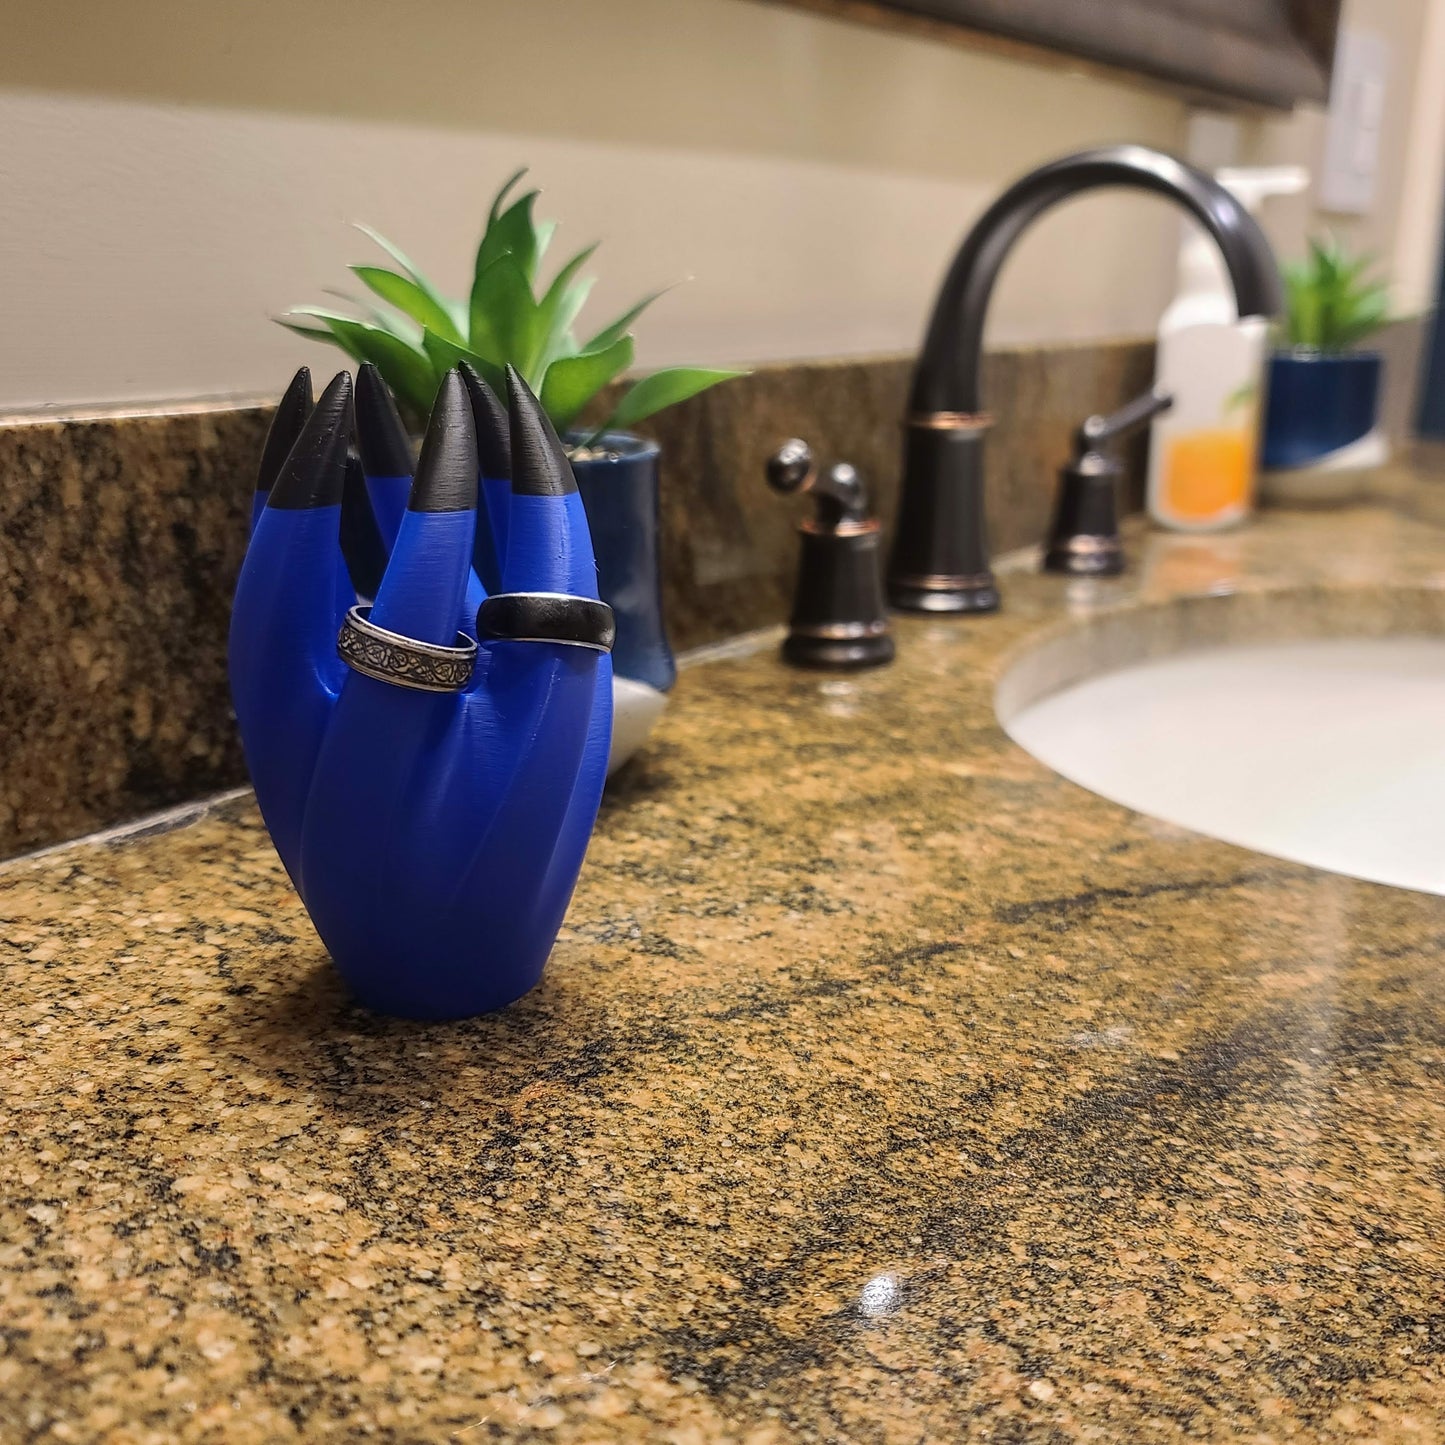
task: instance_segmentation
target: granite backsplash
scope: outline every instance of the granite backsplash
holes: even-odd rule
[[[0,688],[0,857],[13,855],[241,782],[245,775],[226,692],[225,647],[229,604],[244,545],[255,463],[269,418],[267,406],[210,403],[107,416],[26,416],[0,421],[0,634],[6,641]],[[666,602],[675,646],[694,647],[785,619],[797,557],[792,525],[808,503],[774,497],[761,480],[766,454],[790,434],[809,439],[822,460],[849,459],[864,472],[884,520],[893,517],[907,358],[770,365],[659,417],[649,428],[664,446],[663,533]],[[1149,384],[1152,344],[1128,341],[994,351],[988,359],[984,390],[999,421],[990,438],[990,526],[999,551],[1040,538],[1071,431],[1089,411],[1114,407]]]

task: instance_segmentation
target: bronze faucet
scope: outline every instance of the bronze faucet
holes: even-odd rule
[[[1121,185],[1161,193],[1186,209],[1213,235],[1227,264],[1240,316],[1275,314],[1283,300],[1276,262],[1265,236],[1243,205],[1212,177],[1169,155],[1134,144],[1089,150],[1054,161],[1021,178],[990,206],[963,242],[941,288],[913,380],[908,413],[902,488],[887,581],[888,600],[896,608],[926,612],[988,612],[1000,605],[985,534],[983,444],[991,419],[980,407],[979,387],[984,319],[994,282],[1013,243],[1038,213],[1083,190]]]

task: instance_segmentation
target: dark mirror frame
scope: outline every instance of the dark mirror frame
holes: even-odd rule
[[[1147,78],[1203,104],[1241,108],[1291,109],[1296,103],[1327,100],[1341,0],[766,0],[861,23],[887,27],[941,40],[976,45],[1033,60],[1064,57]]]

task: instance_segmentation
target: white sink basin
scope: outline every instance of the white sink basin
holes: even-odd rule
[[[1016,742],[1068,779],[1127,807],[1231,843],[1359,878],[1445,895],[1445,639],[1424,637],[1228,646],[1176,655],[1093,677],[1021,708],[1003,723]]]

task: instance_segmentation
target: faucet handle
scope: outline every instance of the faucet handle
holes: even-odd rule
[[[779,493],[805,492],[814,496],[818,504],[818,525],[831,531],[844,521],[861,521],[867,517],[868,497],[861,476],[851,464],[840,461],[819,474],[811,447],[802,439],[792,438],[781,445],[766,463],[766,475],[769,486]]]
[[[781,493],[791,493],[800,489],[813,474],[815,465],[812,449],[807,442],[799,438],[790,438],[777,449],[766,463],[766,476],[769,487]]]
[[[1044,553],[1043,569],[1078,576],[1118,575],[1124,568],[1124,557],[1118,529],[1117,504],[1118,482],[1123,470],[1121,462],[1103,450],[1108,444],[1173,405],[1173,395],[1155,387],[1111,413],[1091,415],[1082,423],[1074,437],[1075,455],[1061,470],[1056,505]]]
[[[786,661],[805,667],[852,668],[874,666],[891,661],[894,651],[880,580],[880,528],[877,519],[868,515],[868,498],[861,476],[851,464],[839,462],[820,473],[808,443],[794,437],[783,444],[766,462],[766,479],[772,490],[783,493],[807,492],[816,498],[816,516],[799,524],[801,559],[789,629],[782,651]]]
[[[1076,448],[1079,454],[1095,450],[1172,407],[1174,399],[1173,394],[1160,388],[1153,388],[1108,415],[1095,414],[1087,417],[1076,432]]]

